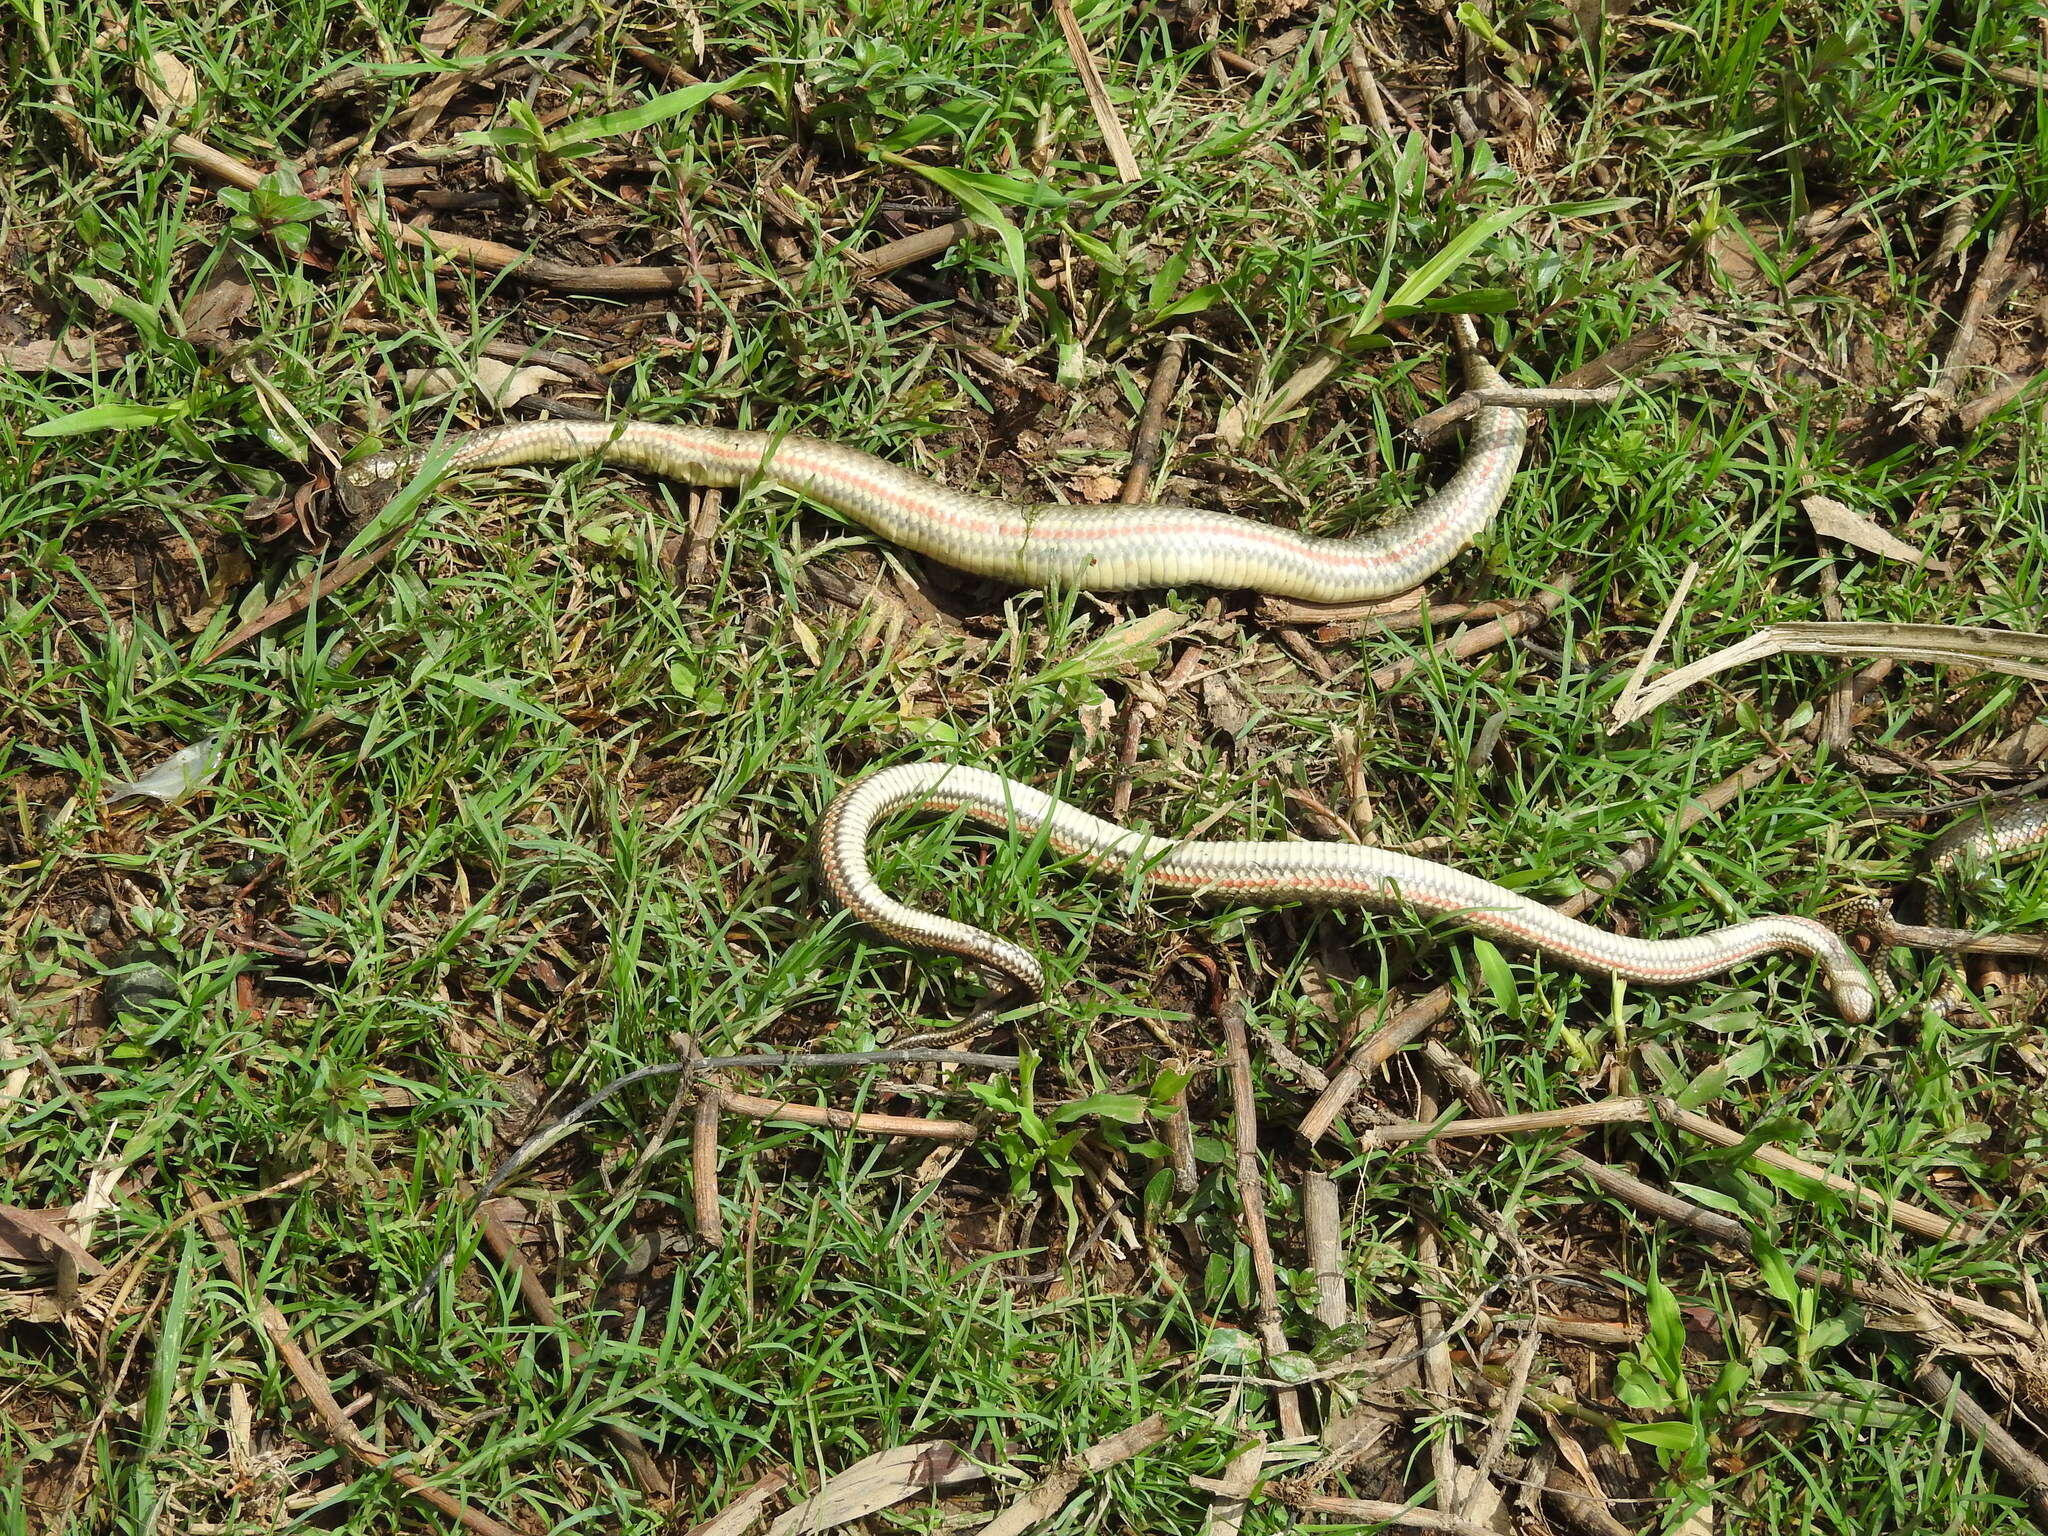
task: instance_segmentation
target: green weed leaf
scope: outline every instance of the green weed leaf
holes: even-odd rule
[[[1619,1429],[1625,1439],[1673,1452],[1682,1452],[1692,1447],[1699,1438],[1700,1432],[1690,1421],[1665,1421],[1641,1424],[1623,1424]]]
[[[161,405],[148,405],[132,402],[106,402],[64,414],[27,429],[24,436],[40,438],[66,437],[104,431],[126,431],[162,425],[182,418],[191,412],[190,401],[179,400]]]

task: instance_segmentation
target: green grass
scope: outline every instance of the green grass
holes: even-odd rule
[[[632,1423],[673,1477],[683,1527],[778,1465],[806,1486],[883,1446],[943,1437],[1028,1474],[1157,1410],[1183,1431],[1169,1446],[1085,1486],[1056,1529],[1189,1530],[1241,1431],[1277,1434],[1269,1401],[1214,1358],[1255,1314],[1234,1178],[1217,1143],[1186,1200],[1159,1181],[1143,1129],[1088,1119],[1083,1173],[989,1137],[934,1179],[921,1147],[724,1122],[721,1249],[693,1241],[686,1131],[655,1147],[663,1085],[625,1096],[518,1182],[534,1254],[585,1357],[573,1366],[485,1256],[409,1312],[443,1245],[476,1240],[459,1198],[552,1101],[698,1046],[860,1048],[964,1015],[975,984],[832,917],[806,865],[807,836],[836,787],[865,765],[940,754],[1108,805],[1117,738],[1080,725],[1197,639],[1253,704],[1233,743],[1182,693],[1146,739],[1131,816],[1169,834],[1311,836],[1287,789],[1347,808],[1332,727],[1358,733],[1379,842],[1441,838],[1441,855],[1547,900],[1777,741],[1836,676],[1811,658],[1733,672],[1617,736],[1605,718],[1689,560],[1702,571],[1666,653],[1694,658],[1767,622],[1820,617],[1830,567],[1845,617],[2039,627],[2048,585],[2037,405],[1932,450],[1875,424],[1947,344],[1953,283],[1930,266],[1949,203],[1972,196],[1978,253],[2011,199],[2042,206],[2041,96],[1929,54],[1881,7],[1694,4],[1570,42],[1554,7],[1497,8],[1495,64],[1539,105],[1541,133],[1468,149],[1446,130],[1441,21],[1345,3],[1296,15],[1309,39],[1257,81],[1215,81],[1205,47],[1151,13],[1092,6],[1083,17],[1148,179],[1117,186],[1055,25],[1032,9],[719,5],[703,13],[708,78],[753,71],[746,128],[701,110],[636,133],[638,200],[579,160],[531,168],[554,202],[440,220],[564,256],[785,266],[756,186],[787,190],[801,252],[898,234],[883,205],[959,201],[949,170],[1002,175],[1032,277],[1023,300],[1002,241],[963,244],[904,287],[931,312],[886,320],[842,262],[819,258],[754,298],[608,304],[465,276],[398,249],[300,266],[144,129],[131,62],[162,48],[199,71],[197,134],[261,167],[348,133],[399,139],[421,18],[388,1],[100,14],[11,0],[0,33],[0,347],[68,327],[120,337],[124,355],[89,378],[0,371],[0,813],[6,827],[0,1068],[24,1084],[0,1115],[0,1202],[66,1207],[96,1170],[127,1170],[92,1249],[139,1280],[119,1311],[0,1328],[0,1530],[274,1529],[287,1512],[348,1532],[435,1520],[375,1473],[336,1464],[188,1208],[319,1169],[293,1192],[227,1213],[250,1269],[374,1440],[465,1501],[525,1529],[663,1529],[600,1426]],[[1102,654],[1107,626],[1157,602],[1009,592],[921,570],[957,622],[899,639],[819,595],[818,572],[889,569],[861,531],[772,492],[728,498],[709,587],[685,591],[666,542],[689,522],[683,490],[605,471],[476,479],[426,499],[393,556],[308,616],[214,662],[214,643],[313,566],[304,537],[258,538],[331,445],[431,436],[449,407],[398,408],[388,374],[473,363],[491,334],[619,363],[613,405],[642,415],[829,434],[957,482],[1037,497],[1116,473],[1161,337],[1193,335],[1169,493],[1333,532],[1362,527],[1445,472],[1396,434],[1441,397],[1442,340],[1425,318],[1374,328],[1373,307],[1463,229],[1514,205],[1535,209],[1454,272],[1520,382],[1549,380],[1680,308],[1710,317],[1655,390],[1547,425],[1495,533],[1432,586],[1447,597],[1523,597],[1570,571],[1575,592],[1539,640],[1372,695],[1362,679],[1418,637],[1326,642],[1332,682],[1301,671],[1235,601],[1174,594],[1190,629],[1156,654]],[[2011,1298],[2039,1279],[2037,1171],[2048,1129],[2020,1044],[2040,1018],[1929,1020],[1934,964],[1875,1031],[1845,1029],[1803,967],[1776,962],[1676,994],[1623,990],[1511,957],[1512,990],[1489,982],[1470,943],[1420,921],[1149,905],[986,832],[923,819],[877,841],[892,893],[1033,943],[1062,991],[1029,1032],[1039,1107],[1160,1082],[1159,1030],[1205,1061],[1216,1037],[1177,955],[1192,946],[1235,970],[1254,1023],[1325,1063],[1343,1034],[1312,998],[1327,985],[1347,1021],[1449,979],[1452,1045],[1514,1111],[1733,1077],[1705,1106],[1893,1195],[1992,1219],[1980,1248],[1925,1243],[1658,1127],[1614,1127],[1582,1149],[1743,1217],[1764,1254]],[[1663,1324],[1634,1349],[1547,1345],[1535,1375],[1608,1415],[1691,1425],[1683,1449],[1593,1451],[1631,1529],[1667,1530],[1704,1499],[1726,1532],[2023,1531],[2018,1493],[1907,1392],[1915,1347],[1829,1295],[1742,1288],[1753,1271],[1607,1200],[1562,1166],[1550,1138],[1370,1151],[1343,1125],[1316,1156],[1344,1185],[1349,1280],[1366,1319],[1529,1303],[1491,1216],[1529,1245],[1542,1310]],[[1799,762],[1660,854],[1603,918],[1671,935],[1909,880],[1919,830],[1878,814],[1975,791],[1828,755]],[[657,8],[593,11],[524,5],[493,46],[569,53],[532,103],[583,120],[663,90],[618,45],[679,46]],[[2038,686],[1907,666],[1882,684],[1858,743],[1973,760],[2035,718]],[[1304,1087],[1260,1061],[1267,1187],[1290,1337],[1315,1342],[1298,1201]],[[1475,1456],[1489,1411],[1467,1358],[1448,1407],[1394,1384],[1403,1427],[1338,1493],[1424,1495],[1434,1435]],[[1353,22],[1373,36],[1380,77],[1431,124],[1444,175],[1341,122],[1327,86]],[[1821,489],[1955,565],[1943,579],[1814,540],[1796,498]],[[103,787],[216,730],[227,748],[209,791],[173,809],[103,806]],[[854,1073],[753,1081],[830,1105],[1008,1120],[955,1086],[920,1099]],[[1347,335],[1358,343],[1329,386],[1233,456],[1208,434]],[[1928,34],[1986,63],[2041,68],[2034,11],[1993,2]],[[237,261],[254,291],[231,358],[184,338],[178,309]],[[179,996],[111,1020],[94,1003],[115,954],[161,945]],[[1039,410],[926,333],[938,317],[1072,388]],[[2036,862],[1978,896],[1979,920],[2019,930],[2048,921],[2048,873]],[[1805,289],[1803,216],[1858,205],[1865,231]],[[466,91],[427,140],[506,123],[530,76]],[[2037,274],[1992,319],[2007,367],[2040,365]],[[1772,1393],[1873,1395],[1897,1422],[1788,1415]],[[93,405],[149,409],[129,430],[29,436]],[[1050,1290],[1002,1277],[1047,1269],[1112,1206],[1119,1217]],[[1224,1137],[1228,1096],[1207,1072],[1191,1088],[1198,1134]],[[1406,1057],[1370,1100],[1394,1119],[1419,1112]],[[1710,254],[1742,233],[1760,273],[1737,283]],[[323,99],[320,82],[367,62],[367,83]],[[911,1504],[871,1528],[934,1528]],[[1514,1456],[1550,1442],[1525,1412]]]

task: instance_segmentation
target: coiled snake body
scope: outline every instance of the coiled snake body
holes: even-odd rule
[[[1050,846],[1100,876],[1134,876],[1155,889],[1272,904],[1292,902],[1418,910],[1448,916],[1469,929],[1584,969],[1657,985],[1678,985],[1707,978],[1774,951],[1802,952],[1816,959],[1842,1018],[1857,1025],[1871,1020],[1878,1002],[1878,985],[1840,935],[1823,923],[1798,916],[1768,916],[1685,938],[1654,940],[1619,935],[1567,917],[1507,888],[1441,864],[1381,849],[1339,843],[1191,842],[1156,837],[1102,820],[1028,786],[985,771],[938,762],[880,769],[844,789],[830,805],[818,829],[816,851],[824,883],[838,902],[873,929],[910,947],[960,956],[1036,999],[1046,995],[1044,970],[1027,950],[994,934],[894,901],[873,880],[865,848],[875,823],[893,812],[917,808],[948,810],[1027,836],[1043,830]],[[961,1029],[930,1038],[959,1038]]]
[[[2030,800],[2005,806],[2000,810],[1963,816],[1943,832],[1928,848],[1927,867],[1931,875],[1945,875],[1972,864],[1993,862],[2048,846],[2048,800]]]
[[[1103,508],[1023,504],[957,490],[845,445],[796,436],[635,421],[522,423],[461,435],[441,446],[442,472],[595,459],[702,486],[731,488],[757,477],[807,495],[902,546],[964,571],[1033,587],[1058,582],[1098,592],[1198,584],[1322,602],[1366,601],[1407,591],[1444,566],[1489,525],[1503,504],[1526,444],[1527,412],[1512,407],[1483,407],[1475,413],[1468,456],[1446,485],[1388,525],[1356,538],[1320,538],[1226,514],[1159,503]],[[369,490],[403,480],[437,457],[427,449],[368,457],[344,471],[351,487]],[[1477,389],[1501,383],[1466,321],[1459,330],[1468,383]]]
[[[1955,875],[1968,879],[2009,858],[2048,849],[2048,801],[2036,799],[1976,810],[1959,818],[1928,846],[1925,862],[1926,879],[1923,890],[1923,920],[1939,929],[1950,929],[1955,921],[1944,880]],[[1869,933],[1883,951],[1898,934],[1888,904],[1864,896],[1844,904],[1834,924],[1843,931]],[[1944,1016],[1960,1014],[1972,1007],[1965,982],[1964,955],[1955,954],[1931,1001],[1936,1012]],[[1880,964],[1875,970],[1883,1002],[1890,1003],[1897,992],[1888,965]]]

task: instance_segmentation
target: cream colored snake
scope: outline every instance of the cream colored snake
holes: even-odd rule
[[[345,479],[358,491],[392,486],[433,463],[441,476],[465,470],[594,459],[701,486],[736,487],[756,478],[801,493],[902,546],[961,570],[1026,586],[1060,583],[1096,592],[1197,585],[1323,602],[1366,601],[1407,591],[1444,566],[1490,524],[1504,503],[1526,443],[1527,413],[1516,407],[1487,406],[1475,411],[1468,456],[1446,485],[1382,528],[1350,538],[1320,538],[1233,515],[1163,504],[1095,508],[1059,504],[1029,505],[955,489],[851,447],[806,437],[638,421],[519,423],[456,436],[439,447],[375,455],[346,468]],[[1468,385],[1475,389],[1499,386],[1501,377],[1480,354],[1470,319],[1456,316]]]
[[[1043,968],[1031,953],[1008,940],[949,918],[905,906],[882,892],[871,874],[866,845],[879,820],[910,808],[955,811],[1023,837],[1043,833],[1050,848],[1098,876],[1135,879],[1151,889],[1266,905],[1292,902],[1414,910],[1445,916],[1474,931],[1582,969],[1664,987],[1699,981],[1776,951],[1801,952],[1816,959],[1841,1017],[1856,1025],[1874,1017],[1881,986],[1836,931],[1815,919],[1771,915],[1684,938],[1646,939],[1616,934],[1561,914],[1500,885],[1445,865],[1382,849],[1340,843],[1194,842],[1155,837],[1102,820],[1031,787],[982,770],[939,762],[881,768],[840,791],[828,808],[817,832],[816,852],[825,886],[842,906],[877,932],[913,948],[955,955],[1000,978],[1016,993],[1042,1000],[1047,993]],[[980,1032],[997,1009],[986,1007],[961,1027],[917,1039],[927,1044]]]
[[[795,436],[636,421],[523,423],[463,434],[439,446],[371,456],[344,472],[351,487],[374,490],[433,466],[436,478],[466,470],[593,459],[704,486],[733,487],[758,479],[801,493],[907,548],[964,571],[1025,585],[1061,584],[1101,591],[1192,585],[1253,590],[1310,602],[1367,601],[1411,589],[1443,566],[1487,527],[1503,505],[1527,440],[1526,410],[1493,404],[1476,410],[1467,458],[1442,488],[1381,529],[1352,538],[1321,538],[1222,513],[1161,504],[1103,508],[1025,504],[955,489],[842,444]],[[894,939],[967,958],[1041,997],[1044,974],[1028,952],[993,935],[891,902],[868,878],[864,838],[876,817],[911,805],[955,809],[997,825],[1046,830],[1054,846],[1101,872],[1138,875],[1159,888],[1271,903],[1294,901],[1413,908],[1452,916],[1472,929],[1588,970],[1664,985],[1700,980],[1777,950],[1805,952],[1819,961],[1840,1013],[1854,1023],[1869,1019],[1888,980],[1866,971],[1835,930],[1805,917],[1769,916],[1684,939],[1636,940],[1566,918],[1501,886],[1432,862],[1343,844],[1179,843],[1124,830],[994,774],[934,764],[882,771],[839,796],[819,833],[826,883],[845,906]],[[1469,388],[1496,388],[1501,378],[1479,352],[1472,322],[1453,316]],[[2022,840],[2048,841],[2048,812],[2038,812]],[[1986,843],[1982,833],[1957,843],[1956,854]]]

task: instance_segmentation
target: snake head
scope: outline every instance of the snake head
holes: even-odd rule
[[[1868,971],[1851,957],[1844,962],[1829,968],[1829,986],[1838,1011],[1845,1021],[1853,1025],[1869,1024],[1876,1015],[1880,1001],[1880,992]]]
[[[336,490],[353,523],[359,527],[384,508],[418,466],[418,460],[413,455],[386,452],[373,455],[344,466],[336,479]]]
[[[1035,955],[1020,946],[991,934],[981,934],[986,946],[980,953],[965,954],[980,978],[990,986],[993,994],[1002,994],[1006,1007],[1025,1000],[1045,1001],[1048,991],[1048,983],[1042,964]]]

